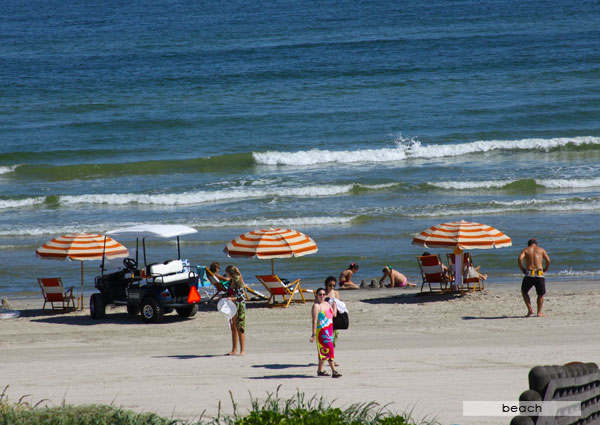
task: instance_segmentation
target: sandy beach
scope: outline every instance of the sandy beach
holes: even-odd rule
[[[171,313],[161,324],[144,325],[139,317],[130,318],[123,307],[108,309],[105,320],[95,321],[89,317],[89,310],[65,314],[49,314],[41,311],[42,298],[10,300],[14,308],[21,310],[21,318],[0,321],[1,387],[9,386],[6,393],[13,402],[23,397],[34,403],[44,399],[50,404],[110,403],[137,411],[152,411],[171,418],[198,419],[202,413],[216,415],[220,402],[225,413],[231,413],[230,390],[241,409],[250,407],[250,396],[261,399],[278,388],[283,397],[293,396],[298,389],[309,396],[316,394],[343,406],[358,402],[376,401],[396,412],[411,411],[415,419],[436,419],[445,424],[507,424],[511,419],[499,417],[462,417],[462,402],[473,400],[515,400],[527,387],[527,375],[531,367],[542,364],[563,364],[570,361],[599,362],[597,332],[600,326],[598,281],[548,283],[544,318],[524,318],[525,309],[517,284],[488,284],[485,291],[458,297],[442,295],[417,296],[418,289],[381,289],[340,292],[350,311],[350,329],[341,332],[336,354],[342,379],[316,377],[316,348],[309,343],[311,302],[293,305],[287,309],[268,309],[257,303],[249,303],[247,323],[247,355],[243,357],[226,357],[231,341],[226,318],[212,307],[203,307],[193,319],[183,320]]]

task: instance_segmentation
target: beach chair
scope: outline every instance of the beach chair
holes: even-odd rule
[[[210,299],[214,294],[216,290],[214,286],[208,278],[207,273],[208,268],[204,266],[196,266],[198,279],[197,288],[198,292],[202,294],[206,297]]]
[[[212,301],[216,296],[221,294],[224,295],[228,292],[228,282],[220,282],[212,272],[207,268],[205,268],[205,273],[208,280],[216,289],[216,293],[211,297],[210,301]],[[250,286],[244,285],[245,292],[244,293],[246,301],[252,300],[248,294],[252,294],[255,298],[261,299],[268,300],[268,297],[260,292],[249,287]]]
[[[214,295],[210,299],[211,302],[215,298],[220,295],[226,295],[228,290],[228,282],[221,282],[214,274],[209,268],[205,268],[206,277],[211,284],[215,287],[215,291]]]
[[[443,265],[440,255],[438,253],[437,255],[419,256],[417,258],[421,273],[422,281],[421,292],[423,292],[424,285],[427,283],[431,293],[435,290],[432,286],[432,284],[439,284],[441,293],[449,290],[450,279],[448,274]]]
[[[478,291],[482,291],[484,288],[485,277],[480,274],[479,271],[480,266],[474,267],[472,259],[470,253],[466,252],[463,255],[463,287],[461,288],[461,292],[464,292],[465,286],[467,291],[471,292]],[[446,253],[449,267],[453,281],[455,278],[455,255],[452,253]],[[469,267],[473,267],[477,273],[477,276],[466,277],[466,272]]]
[[[255,297],[254,300],[259,299],[266,300],[270,299],[266,295],[252,288],[245,284],[244,289],[245,287],[245,292],[246,300],[248,301],[252,300],[248,294],[252,294]]]
[[[41,289],[44,298],[43,311],[47,303],[50,303],[53,311],[59,310],[65,312],[70,309],[75,309],[75,297],[73,294],[74,287],[70,287],[65,290],[61,278],[38,278],[38,283]]]
[[[305,303],[306,301],[304,297],[303,292],[300,286],[300,278],[286,285],[282,281],[277,275],[256,275],[256,277],[266,288],[270,295],[266,303],[271,307],[282,307],[287,308],[292,301],[295,294],[299,293],[301,300],[296,300],[296,302],[301,302]],[[281,296],[284,300],[281,302],[275,302],[275,296]]]

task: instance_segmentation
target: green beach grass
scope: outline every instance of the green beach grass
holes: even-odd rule
[[[92,405],[74,406],[65,404],[54,407],[44,407],[45,399],[33,404],[26,401],[27,396],[22,397],[19,401],[11,403],[5,395],[8,385],[0,396],[0,425],[269,425],[273,424],[300,425],[317,425],[321,424],[336,425],[415,425],[419,424],[436,425],[438,422],[428,421],[416,422],[407,415],[397,415],[375,402],[360,403],[344,408],[335,407],[333,403],[327,402],[321,397],[313,396],[307,399],[304,393],[299,392],[293,397],[286,399],[279,397],[278,392],[268,394],[265,400],[260,401],[251,397],[251,410],[243,414],[239,412],[236,402],[232,398],[233,414],[219,414],[212,418],[200,418],[196,420],[185,420],[164,418],[152,413],[139,413],[110,405]]]

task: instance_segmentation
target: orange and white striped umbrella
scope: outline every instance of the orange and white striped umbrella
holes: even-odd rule
[[[429,228],[415,235],[412,242],[414,244],[426,247],[455,248],[454,252],[455,256],[455,270],[462,270],[462,251],[468,249],[487,249],[512,246],[511,238],[500,231],[490,226],[474,222],[463,221],[443,223]],[[462,286],[462,273],[455,273],[455,282],[458,286]]]
[[[68,234],[53,239],[36,250],[36,255],[41,258],[48,259],[64,260],[68,258],[72,260],[101,260],[103,256],[109,259],[119,258],[128,256],[128,252],[127,248],[110,237],[98,234],[78,233],[80,234]]]
[[[266,229],[256,230],[243,234],[232,240],[225,247],[224,252],[231,257],[240,257],[266,259],[297,257],[312,254],[318,252],[318,247],[314,240],[303,233],[295,230],[289,229],[270,228]]]
[[[512,245],[511,238],[493,227],[483,224],[461,220],[462,221],[444,223],[431,227],[415,235],[412,242],[413,244],[427,247],[454,248],[459,248],[464,250],[471,249],[486,249],[507,247]]]
[[[51,240],[36,250],[36,255],[43,259],[64,260],[68,259],[81,261],[81,287],[80,308],[83,309],[83,289],[84,285],[83,264],[83,260],[100,260],[104,257],[108,259],[112,259],[126,257],[129,255],[127,248],[110,237],[98,234],[78,233],[80,234],[69,234],[58,237]]]

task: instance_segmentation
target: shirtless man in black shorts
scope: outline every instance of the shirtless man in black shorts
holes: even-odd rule
[[[546,292],[544,273],[548,270],[550,263],[550,259],[545,249],[538,247],[536,239],[530,239],[526,248],[522,250],[518,258],[518,266],[525,275],[522,282],[521,292],[528,311],[527,317],[532,316],[533,312],[531,301],[528,292],[535,285],[537,296],[537,317],[546,316],[542,311],[544,296]],[[525,259],[525,268],[523,265],[523,259]]]

